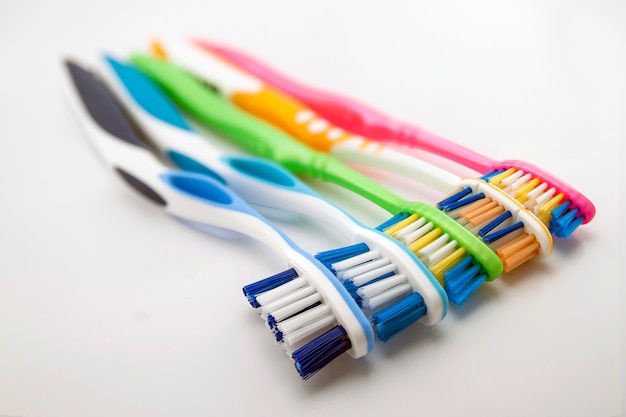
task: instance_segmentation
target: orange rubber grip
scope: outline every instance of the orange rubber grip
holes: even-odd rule
[[[236,92],[231,98],[234,104],[241,109],[262,119],[286,132],[295,138],[319,151],[329,153],[333,145],[355,136],[330,124],[326,120],[322,119],[311,110],[285,94],[271,88],[266,87],[261,92],[255,93]]]

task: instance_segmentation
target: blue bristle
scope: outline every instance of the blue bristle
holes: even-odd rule
[[[295,366],[298,372],[303,379],[308,379],[343,353],[351,348],[351,343],[346,332],[342,326],[337,326],[317,338],[311,342],[292,353],[292,359],[294,360]]]
[[[277,323],[277,322],[274,317],[270,314],[269,314],[267,318],[267,323],[270,328],[270,329],[274,329]]]
[[[381,341],[386,342],[399,333],[418,320],[426,314],[426,309],[423,298],[419,294],[414,292],[388,307],[378,312],[372,316],[371,322],[376,328],[377,336]]]
[[[464,258],[452,268],[444,274],[444,277],[447,276],[454,278],[455,276],[460,274],[474,262],[474,260],[473,256],[469,255],[468,255]]]
[[[457,293],[471,281],[477,275],[481,268],[479,264],[475,264],[469,268],[465,270],[460,274],[452,277],[444,274],[445,286],[447,293]]]
[[[359,306],[360,307],[362,307],[362,297],[357,293],[358,288],[353,282],[352,280],[347,280],[343,282],[343,284],[346,289]]]
[[[450,300],[454,304],[459,305],[466,301],[467,299],[487,278],[486,274],[479,274],[481,271],[481,266],[478,264],[474,264],[474,259],[470,254],[454,267],[444,274],[444,286]]]
[[[252,307],[256,308],[260,307],[260,305],[255,298],[260,294],[280,286],[298,277],[296,270],[292,268],[272,276],[248,285],[242,288],[244,294],[247,298]]]
[[[571,205],[571,201],[570,200],[566,200],[566,201],[558,206],[553,210],[552,209],[551,215],[553,219],[557,219],[562,216],[569,207]]]
[[[574,231],[582,224],[585,218],[584,216],[578,216],[579,209],[575,207],[575,209],[571,211],[557,219],[551,222],[551,227],[555,235],[560,238],[569,238]]]
[[[581,215],[577,217],[557,234],[557,238],[558,237],[566,239],[569,238],[574,231],[584,222],[585,218],[586,217]]]
[[[482,237],[487,234],[491,231],[496,227],[509,218],[513,216],[512,215],[510,211],[506,211],[478,231],[478,235]]]
[[[567,200],[554,209],[551,213],[552,219],[549,227],[552,233],[561,238],[567,238],[581,225],[585,218],[584,216],[578,216],[579,211],[578,207],[571,210],[571,200]]]
[[[408,213],[399,213],[397,214],[380,225],[375,228],[380,231],[384,231],[388,228],[405,219],[410,216],[409,215]]]
[[[524,227],[524,223],[520,220],[519,222],[497,231],[484,236],[482,236],[484,243],[490,244],[499,239],[514,231]]]
[[[441,207],[455,202],[464,197],[472,192],[471,188],[467,187],[447,198],[443,200],[438,203],[439,208],[441,209]]]
[[[450,203],[445,205],[439,204],[439,208],[444,211],[451,211],[469,204],[481,199],[485,198],[485,194],[481,192],[477,194],[469,196],[455,202]]]
[[[277,328],[273,328],[275,338],[278,343],[282,342],[284,334]]]
[[[334,273],[337,272],[332,268],[332,264],[361,254],[369,251],[369,247],[364,243],[360,243],[337,249],[330,250],[318,253],[314,257],[330,270]]]
[[[465,287],[458,293],[454,294],[455,295],[449,299],[455,304],[458,305],[462,305],[482,284],[486,281],[487,275],[482,273],[481,275],[475,278]]]
[[[481,179],[488,182],[495,176],[507,170],[505,169],[507,168],[501,168],[499,169],[495,169],[489,172],[481,177],[479,178]]]

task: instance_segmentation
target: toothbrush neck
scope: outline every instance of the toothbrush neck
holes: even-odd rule
[[[491,170],[495,162],[494,160],[432,133],[418,127],[404,124],[399,133],[399,137],[402,144],[419,148],[454,161],[483,174]]]

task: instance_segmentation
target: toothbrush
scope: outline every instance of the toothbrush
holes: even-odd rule
[[[250,152],[276,161],[295,173],[305,174],[340,185],[368,199],[394,215],[391,219],[377,228],[388,234],[395,233],[398,228],[405,229],[396,235],[415,253],[442,283],[450,300],[456,304],[462,304],[483,282],[495,279],[502,273],[502,261],[491,249],[469,231],[449,217],[428,204],[408,201],[381,186],[372,180],[345,166],[333,157],[314,151],[292,139],[273,127],[236,109],[216,93],[189,74],[167,62],[147,55],[134,55],[130,61],[149,76],[182,108],[208,127],[235,141]]]
[[[490,183],[501,187],[503,180],[515,181],[520,188],[525,187],[523,195],[513,192],[512,196],[531,209],[549,226],[552,233],[559,238],[569,238],[580,225],[588,223],[594,218],[596,210],[592,202],[576,189],[547,171],[528,162],[517,160],[498,161],[480,154],[425,130],[394,119],[378,111],[345,97],[305,86],[283,76],[257,60],[233,49],[202,40],[195,40],[196,44],[218,55],[263,80],[267,83],[304,103],[322,117],[339,127],[381,142],[389,142],[425,150],[456,162],[483,174]]]
[[[482,179],[462,179],[448,172],[407,155],[335,128],[326,121],[315,116],[312,111],[280,92],[267,87],[262,81],[247,74],[211,54],[188,42],[178,42],[172,39],[153,41],[153,48],[162,56],[190,71],[195,76],[212,84],[238,107],[272,124],[317,150],[329,152],[343,161],[363,164],[388,170],[428,184],[447,194],[454,195],[440,202],[439,208],[470,229],[495,250],[517,238],[517,242],[523,249],[514,257],[503,256],[504,272],[510,271],[536,256],[548,257],[552,250],[552,238],[548,229],[534,214],[504,191]],[[513,189],[510,194],[523,192],[529,187],[517,188],[518,182],[511,182],[506,186]]]
[[[136,125],[144,130],[146,138],[174,165],[182,169],[207,174],[228,185],[249,203],[274,209],[294,211],[326,223],[341,233],[351,242],[351,246],[322,252],[315,257],[339,275],[357,303],[372,314],[372,321],[376,323],[376,336],[385,342],[417,320],[427,325],[435,324],[445,317],[448,300],[443,288],[421,261],[402,244],[378,230],[368,228],[317,194],[285,169],[272,162],[252,157],[225,155],[193,130],[171,102],[153,82],[137,69],[110,57],[106,57],[112,79]],[[337,266],[338,261],[351,266],[352,276],[344,277],[348,273]]]
[[[266,315],[273,318],[275,337],[290,354],[301,377],[307,379],[344,352],[357,359],[365,355],[372,349],[374,336],[367,319],[350,296],[326,267],[302,249],[250,207],[234,193],[215,180],[205,175],[169,169],[157,161],[144,146],[134,126],[129,121],[116,98],[97,76],[72,61],[65,61],[72,92],[70,100],[94,146],[108,164],[130,187],[174,217],[202,230],[217,226],[249,235],[265,243],[282,256],[290,269],[276,277],[271,277],[243,290],[248,294],[253,290],[254,304]]]

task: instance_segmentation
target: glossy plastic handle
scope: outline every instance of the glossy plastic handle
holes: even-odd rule
[[[592,202],[575,188],[545,170],[523,161],[497,161],[419,127],[400,122],[381,112],[349,98],[303,85],[283,75],[248,55],[230,48],[203,40],[196,39],[195,44],[225,59],[276,88],[296,98],[336,125],[355,133],[383,142],[389,142],[417,148],[442,156],[484,174],[499,167],[518,167],[550,184],[566,194],[584,217],[583,224],[590,222],[595,216],[596,210]]]
[[[287,94],[303,102],[313,110],[332,123],[356,134],[380,141],[401,144],[426,150],[462,164],[481,173],[488,172],[496,161],[448,140],[417,127],[406,125],[381,112],[349,98],[303,85],[283,75],[272,69],[267,65],[241,52],[203,40],[195,39],[195,44],[225,59]]]
[[[185,68],[198,78],[214,86],[227,97],[239,108],[277,127],[308,146],[322,152],[338,156],[340,160],[384,169],[424,183],[447,194],[456,189],[459,178],[439,168],[407,155],[338,128],[316,114],[311,109],[282,92],[268,87],[255,77],[251,76],[213,54],[189,42],[181,42],[174,39],[155,41],[155,47],[161,55],[170,61]]]
[[[274,160],[292,172],[305,174],[340,185],[359,194],[394,214],[405,204],[405,200],[368,178],[345,166],[333,157],[314,151],[292,139],[275,128],[239,110],[181,69],[159,59],[144,55],[134,55],[131,61],[166,91],[169,97],[189,113],[211,128],[233,140],[253,154]]]
[[[108,56],[107,60],[113,71],[113,77],[127,99],[134,115],[149,134],[152,140],[178,168],[204,173],[219,180],[233,188],[248,201],[257,205],[279,209],[286,208],[310,216],[331,225],[347,237],[351,237],[356,221],[346,213],[329,203],[284,168],[272,162],[258,158],[239,156],[227,156],[213,146],[210,141],[194,132],[171,102],[154,82],[137,69]],[[343,173],[339,178],[344,181]]]

